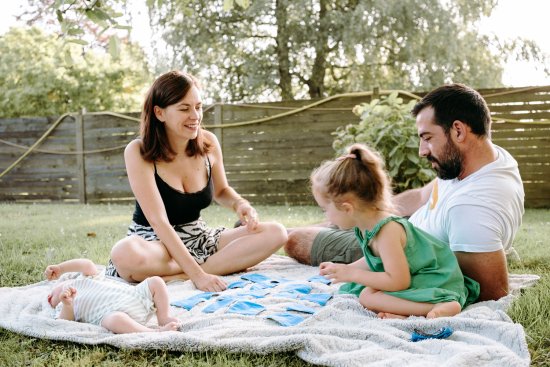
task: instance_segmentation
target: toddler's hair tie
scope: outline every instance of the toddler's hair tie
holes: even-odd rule
[[[355,154],[354,154],[348,153],[350,154],[343,155],[337,158],[336,160],[340,161],[346,159],[357,159],[357,155]]]

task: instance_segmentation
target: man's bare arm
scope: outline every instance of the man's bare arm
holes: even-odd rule
[[[411,189],[398,194],[393,197],[393,203],[395,207],[396,214],[403,216],[410,216],[423,205],[428,201],[434,185],[435,179],[421,188],[415,189]]]
[[[496,300],[508,294],[508,274],[505,254],[503,250],[492,252],[475,253],[463,252],[455,252],[455,253],[463,274],[477,281],[480,285],[480,295],[478,301],[492,300]]]

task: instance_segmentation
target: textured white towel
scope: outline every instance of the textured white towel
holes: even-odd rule
[[[0,327],[29,336],[89,344],[109,344],[117,347],[146,349],[155,348],[184,351],[222,350],[228,352],[244,352],[261,354],[294,350],[300,358],[311,363],[332,366],[393,366],[397,365],[418,366],[529,366],[530,359],[523,326],[512,322],[505,312],[513,299],[519,295],[518,289],[533,285],[539,278],[535,275],[510,275],[511,294],[499,300],[474,304],[455,317],[430,320],[420,317],[410,317],[405,320],[379,320],[374,313],[364,309],[353,296],[336,294],[339,287],[307,282],[307,278],[318,274],[318,268],[302,265],[285,256],[274,255],[249,271],[273,278],[285,278],[291,281],[272,288],[266,298],[248,299],[264,306],[266,310],[254,317],[227,313],[225,308],[209,314],[201,312],[203,308],[216,301],[216,297],[195,306],[189,311],[173,306],[171,312],[182,321],[181,331],[116,335],[99,326],[55,319],[45,298],[54,283],[45,281],[27,286],[14,288],[0,288]],[[308,284],[312,286],[312,293],[331,293],[335,295],[324,307],[307,301],[275,296],[288,284]],[[284,311],[287,305],[296,302],[315,308],[315,315],[301,314],[306,320],[294,326],[285,327],[265,318],[268,314]],[[455,332],[446,340],[428,340],[414,343],[410,341],[411,333],[415,328],[430,332],[449,325]],[[171,301],[181,300],[199,293],[190,281],[168,283]],[[244,289],[234,289],[223,292],[219,296],[240,294]],[[229,283],[240,279],[240,273],[223,278]]]

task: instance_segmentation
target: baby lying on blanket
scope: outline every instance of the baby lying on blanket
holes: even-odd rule
[[[111,282],[104,280],[93,262],[87,259],[72,259],[56,265],[48,265],[44,273],[48,280],[56,280],[65,272],[81,272],[85,277],[76,279],[66,280],[57,285],[48,296],[48,302],[54,309],[61,303],[61,309],[58,318],[68,320],[95,324],[103,327],[114,333],[124,333],[178,330],[179,324],[177,319],[169,316],[169,299],[165,282],[159,277],[150,277],[135,286],[120,282]],[[158,330],[144,326],[155,310],[159,326]]]

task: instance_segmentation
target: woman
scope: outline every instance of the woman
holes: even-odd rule
[[[119,276],[128,281],[139,282],[151,276],[160,276],[166,281],[176,279],[191,279],[197,288],[204,291],[223,291],[227,285],[217,276],[244,270],[262,261],[280,248],[287,241],[286,230],[279,223],[259,223],[255,209],[228,185],[224,168],[221,148],[215,135],[201,128],[202,116],[202,100],[196,79],[190,75],[179,71],[172,71],[160,76],[153,84],[146,97],[141,117],[140,138],[129,143],[125,150],[124,155],[129,182],[136,199],[136,207],[128,235],[113,247],[107,273]],[[213,199],[221,205],[235,210],[244,226],[232,229],[207,227],[200,217],[200,211],[209,205]]]

